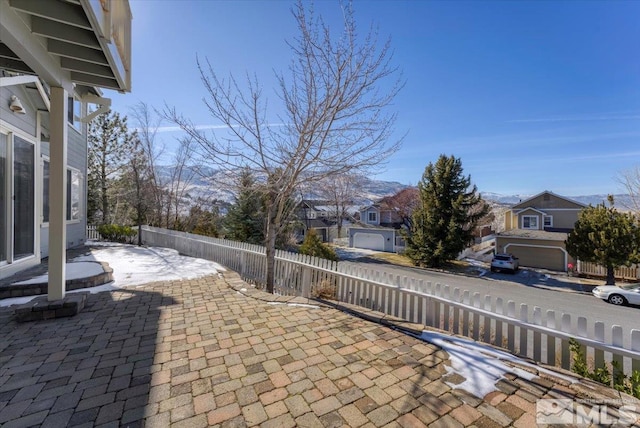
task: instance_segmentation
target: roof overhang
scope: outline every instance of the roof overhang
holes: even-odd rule
[[[0,68],[23,74],[36,75],[49,85],[63,87],[69,92],[73,92],[73,84],[129,92],[131,88],[131,13],[128,0],[0,0]]]

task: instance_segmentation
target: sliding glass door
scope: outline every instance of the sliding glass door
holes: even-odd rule
[[[9,201],[6,194],[7,182],[6,166],[7,160],[7,151],[8,135],[6,134],[0,133],[0,264],[4,264],[7,260],[7,222],[6,220]]]
[[[33,144],[14,135],[13,169],[14,191],[14,232],[13,255],[14,260],[16,260],[34,255],[35,235],[35,155],[35,148]]]

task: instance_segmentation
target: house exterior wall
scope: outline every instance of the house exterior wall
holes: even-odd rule
[[[533,207],[543,211],[550,208],[563,208],[580,209],[584,207],[581,204],[565,199],[549,193],[543,193],[532,199],[527,200],[513,206],[512,209],[521,209],[529,207]]]
[[[515,228],[522,229],[526,229],[524,222],[525,217],[533,217],[537,218],[537,221],[535,229],[541,230],[543,225],[542,220],[543,214],[533,209],[527,209],[517,214],[517,225],[515,225]]]
[[[572,209],[550,209],[546,211],[548,215],[552,216],[552,227],[556,228],[573,229],[578,219],[579,214],[580,210]]]
[[[31,103],[26,91],[22,85],[3,87],[0,90],[0,119],[4,122],[33,137],[37,137],[36,134],[37,123],[36,114],[36,109]],[[17,95],[26,111],[26,114],[16,114],[11,111],[9,107],[11,95]]]
[[[499,253],[510,253],[519,258],[520,265],[526,267],[541,268],[560,271],[566,271],[566,267],[568,263],[575,263],[575,261],[566,251],[564,241],[556,240],[528,239],[516,238],[512,237],[496,236],[496,251]]]
[[[40,142],[42,132],[47,135],[48,115],[46,111],[40,113],[40,119],[38,119],[38,107],[32,103],[32,97],[40,97],[38,93],[32,90],[25,89],[24,85],[13,85],[0,88],[0,128],[3,133],[10,132],[34,144],[34,204],[35,239],[34,256],[8,263],[0,266],[0,278],[5,277],[39,263],[41,258],[48,256],[49,240],[49,230],[48,223],[44,223],[42,198],[43,192],[43,169],[44,159],[49,157],[49,142]],[[77,220],[67,221],[67,248],[76,247],[84,244],[86,233],[86,187],[87,153],[86,125],[82,125],[79,130],[69,123],[67,162],[69,167],[79,172],[81,180],[80,197],[80,215]],[[25,114],[16,114],[9,109],[11,95],[17,95],[25,109]],[[82,116],[82,112],[76,112],[77,116]],[[12,245],[6,241],[1,245]],[[10,240],[11,236],[5,238]],[[5,172],[10,173],[10,169]]]
[[[380,214],[379,210],[375,207],[368,207],[368,208],[361,211],[360,210],[361,217],[360,221],[365,224],[378,225],[380,224]],[[369,213],[375,213],[376,219],[375,217],[375,221],[369,220]]]

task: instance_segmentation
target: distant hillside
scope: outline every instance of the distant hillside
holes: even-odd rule
[[[188,187],[188,199],[195,199],[200,198],[211,201],[215,200],[223,202],[233,203],[235,192],[233,188],[234,178],[236,174],[232,172],[216,170],[211,168],[200,168],[199,170],[189,169],[183,173],[183,179],[191,174],[193,177]],[[364,205],[378,200],[385,196],[392,195],[409,186],[392,181],[377,180],[366,177],[361,177],[362,183],[359,189],[360,194],[356,202],[359,205]],[[509,206],[534,196],[525,194],[507,195],[489,192],[481,192],[482,197],[493,204],[501,206]],[[601,194],[585,195],[576,196],[562,195],[586,205],[596,205],[607,201],[607,195]],[[174,172],[174,167],[164,166],[158,168],[158,173],[164,182],[169,183]],[[631,206],[630,196],[625,194],[614,195],[616,206],[622,209]],[[313,191],[309,191],[305,198],[314,199]]]
[[[237,174],[233,172],[216,170],[212,168],[200,168],[197,170],[193,168],[189,168],[182,172],[183,181],[189,177],[188,194],[189,199],[194,199],[201,198],[207,200],[216,200],[224,202],[233,203],[235,192],[233,188],[234,179]],[[357,201],[358,204],[366,204],[377,200],[385,196],[392,195],[408,186],[402,184],[398,182],[375,180],[365,177],[361,177],[362,182],[359,188],[360,195]],[[169,183],[175,174],[175,167],[169,166],[159,166],[157,170],[158,175],[164,183]],[[312,193],[308,197],[313,198]]]

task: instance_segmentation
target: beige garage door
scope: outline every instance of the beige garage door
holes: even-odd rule
[[[561,248],[543,248],[523,246],[512,244],[504,251],[511,253],[519,258],[520,266],[527,267],[541,268],[559,271],[565,271],[565,255]]]

